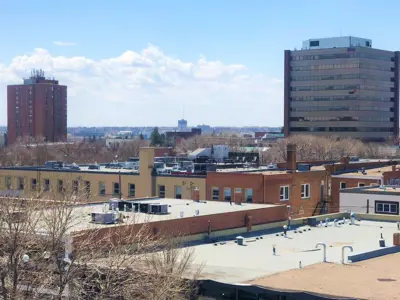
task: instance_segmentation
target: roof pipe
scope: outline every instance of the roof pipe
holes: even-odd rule
[[[342,264],[345,264],[344,253],[344,251],[347,247],[352,253],[353,251],[353,247],[351,246],[343,246],[342,249],[342,261],[341,259]]]
[[[315,247],[317,250],[319,246],[322,246],[323,248],[323,262],[326,262],[326,244],[321,242],[319,243],[317,243]]]

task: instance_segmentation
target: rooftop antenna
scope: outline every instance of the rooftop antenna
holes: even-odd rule
[[[182,119],[186,118],[185,117],[184,105],[182,105]]]

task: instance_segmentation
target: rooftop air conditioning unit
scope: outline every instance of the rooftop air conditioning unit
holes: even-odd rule
[[[168,205],[166,204],[161,204],[155,203],[157,204],[151,204],[150,207],[150,213],[155,214],[168,214]]]
[[[142,213],[150,213],[151,211],[151,203],[139,203],[139,211]]]
[[[93,212],[91,215],[91,219],[93,223],[100,224],[113,224],[117,222],[118,220],[118,213],[112,212]]]
[[[128,201],[119,201],[118,204],[118,210],[121,211],[130,212],[135,211],[135,207],[133,203]]]

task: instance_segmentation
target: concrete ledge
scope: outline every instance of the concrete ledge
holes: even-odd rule
[[[376,250],[363,253],[354,255],[348,256],[348,260],[352,262],[357,262],[382,256],[390,254],[392,254],[400,252],[400,246],[390,246],[392,247],[388,247]]]
[[[393,222],[397,222],[400,221],[400,215],[393,215],[375,214],[368,214],[356,213],[356,217],[357,219],[375,221]]]

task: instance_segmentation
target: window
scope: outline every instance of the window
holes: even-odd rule
[[[163,185],[159,185],[158,188],[158,194],[160,198],[165,198],[165,186]]]
[[[340,189],[345,189],[346,187],[346,182],[340,182]]]
[[[85,181],[85,193],[87,197],[89,197],[91,193],[91,185],[90,181]]]
[[[253,200],[253,190],[251,189],[246,189],[245,192],[246,202],[252,202]]]
[[[182,199],[182,186],[175,186],[175,198],[178,199]]]
[[[6,176],[5,179],[5,186],[7,190],[10,190],[12,187],[12,178],[10,176]]]
[[[32,178],[31,181],[31,189],[32,191],[36,191],[37,187],[37,182],[36,178]]]
[[[232,200],[231,193],[232,193],[231,188],[224,188],[224,200],[226,201],[230,201]]]
[[[129,197],[135,197],[135,184],[129,184],[129,189],[128,193]]]
[[[301,198],[304,199],[310,198],[310,184],[302,184],[301,189]]]
[[[363,183],[358,183],[358,187],[364,187],[366,185]]]
[[[212,190],[212,200],[219,200],[219,188],[217,187],[213,187]]]
[[[50,191],[50,180],[48,179],[44,179],[44,191]]]
[[[106,195],[106,188],[105,183],[101,181],[100,183],[99,181],[99,195]]]
[[[59,193],[63,193],[65,191],[64,189],[64,185],[63,180],[58,180],[58,185],[57,183],[58,188],[57,188]]]
[[[113,183],[113,195],[120,195],[120,184],[118,183]]]
[[[79,182],[76,180],[74,180],[73,183],[73,193],[78,193],[79,189]]]
[[[383,201],[375,201],[375,213],[380,214],[386,214],[395,215],[399,215],[399,202]]]
[[[18,186],[18,190],[24,190],[24,178],[22,177],[18,177],[18,184],[17,182]]]
[[[280,189],[280,200],[283,201],[289,200],[289,186],[281,186]]]
[[[318,47],[319,45],[319,41],[310,41],[309,43],[310,47]]]

